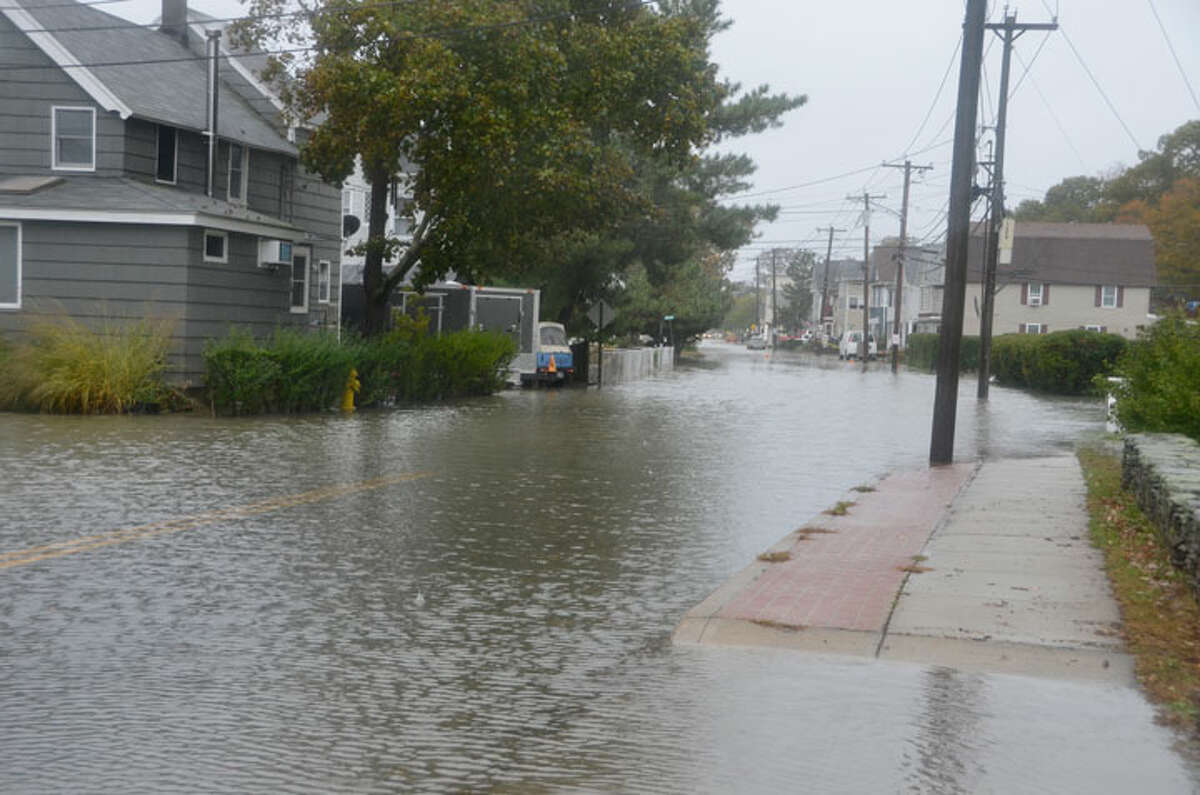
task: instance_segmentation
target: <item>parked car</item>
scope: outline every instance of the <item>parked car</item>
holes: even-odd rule
[[[861,352],[862,332],[857,330],[851,330],[844,333],[839,346],[839,359],[853,360],[858,358]],[[875,339],[873,335],[868,335],[868,347],[867,356],[868,360],[876,358],[877,352]]]
[[[813,342],[814,336],[812,329],[806,329],[800,334],[798,338],[801,343],[806,344]]]
[[[747,338],[746,343],[747,350],[764,350],[767,346],[767,341],[765,336],[761,335],[757,335]]]

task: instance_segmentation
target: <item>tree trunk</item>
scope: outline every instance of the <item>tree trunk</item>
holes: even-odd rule
[[[383,265],[386,242],[387,207],[392,175],[384,169],[374,169],[365,175],[371,187],[368,220],[368,238],[365,256],[363,282],[365,297],[365,333],[369,338],[386,332],[390,324],[389,300],[392,290],[384,284]]]

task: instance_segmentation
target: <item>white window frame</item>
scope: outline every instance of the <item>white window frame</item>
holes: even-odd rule
[[[294,314],[305,314],[309,313],[310,289],[310,271],[312,267],[312,248],[305,246],[293,246],[293,257],[288,280],[289,311]],[[296,257],[302,253],[305,257],[305,264],[303,270],[303,282],[304,286],[303,297],[303,304],[299,306],[292,304],[292,298],[296,281]]]
[[[249,147],[242,143],[234,141],[228,141],[227,184],[227,199],[231,204],[244,205],[248,203],[247,196],[250,153]],[[232,195],[234,152],[235,147],[239,148],[242,154],[241,158],[240,196],[236,197]]]
[[[96,141],[97,131],[96,108],[88,106],[56,106],[51,106],[51,156],[52,170],[60,171],[91,172],[96,171]],[[59,111],[88,112],[91,116],[91,153],[90,164],[62,164],[58,162],[57,131],[57,116]]]
[[[223,264],[228,262],[229,248],[229,241],[227,232],[219,230],[205,229],[203,233],[202,252],[204,262],[219,263]],[[207,240],[210,236],[223,239],[223,255],[220,257],[213,257],[208,254]]]
[[[1118,285],[1101,285],[1101,299],[1100,308],[1111,309],[1117,309],[1119,289]],[[1111,298],[1111,302],[1108,301],[1108,297],[1107,290],[1112,289]]]
[[[318,271],[317,302],[320,304],[329,304],[331,300],[331,262],[328,260],[319,260],[317,267]]]
[[[1087,331],[1092,331],[1100,333],[1104,332],[1103,331],[1103,325],[1090,324],[1083,327]]]
[[[848,295],[847,296],[847,309],[861,309],[861,296],[853,293]]]
[[[179,129],[169,125],[157,124],[155,132],[155,182],[162,184],[176,185],[178,180]],[[173,132],[175,141],[174,152],[174,162],[172,165],[172,180],[167,180],[161,179],[158,175],[158,168],[160,156],[161,136],[163,129],[168,129]]]
[[[1029,283],[1027,291],[1028,306],[1039,307],[1043,305],[1044,291],[1044,285],[1041,283]],[[1036,296],[1035,294],[1036,287]]]
[[[1038,323],[1026,323],[1026,334],[1042,334],[1042,329],[1044,324]],[[1038,329],[1035,331],[1032,330],[1035,326]]]
[[[12,227],[16,229],[16,267],[15,302],[8,302],[0,303],[0,309],[12,310],[22,308],[22,268],[23,230],[20,222],[0,221],[0,226],[7,227]]]

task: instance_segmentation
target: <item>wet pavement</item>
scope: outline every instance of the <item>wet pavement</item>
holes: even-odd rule
[[[801,655],[772,649],[673,648],[669,634],[685,612],[758,553],[854,486],[926,461],[934,380],[925,374],[872,371],[715,345],[703,365],[614,389],[510,393],[446,406],[342,416],[216,420],[201,417],[65,418],[0,415],[0,773],[0,791],[284,792],[463,791],[692,791],[1189,792],[1200,779],[1136,690],[1115,686],[963,672],[908,663]],[[972,383],[963,381],[958,457],[1029,457],[1064,451],[1079,437],[1103,431],[1098,402],[1044,399],[996,387],[989,406],[975,406]]]

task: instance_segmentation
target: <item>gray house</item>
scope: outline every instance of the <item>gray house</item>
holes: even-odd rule
[[[175,322],[171,369],[177,383],[197,383],[202,370],[200,356],[206,339],[227,334],[233,324],[263,336],[279,326],[337,326],[341,229],[341,192],[299,167],[295,142],[304,132],[284,125],[276,98],[215,40],[211,56],[205,56],[202,25],[190,25],[183,0],[164,0],[161,27],[139,26],[71,0],[8,0],[0,5],[0,333],[17,333],[38,317],[63,313],[92,323],[104,318],[166,318]]]

